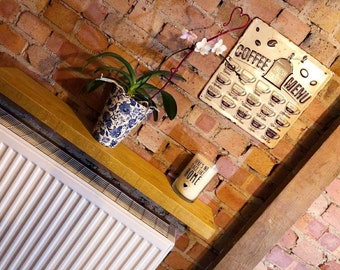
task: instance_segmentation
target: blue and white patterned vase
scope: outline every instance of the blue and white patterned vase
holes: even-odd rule
[[[102,112],[97,121],[92,133],[93,137],[100,143],[108,147],[113,148],[129,134],[131,130],[144,120],[152,111],[151,109],[144,106],[137,102],[132,98],[126,95],[123,89],[118,84],[115,91],[112,91],[106,103]]]

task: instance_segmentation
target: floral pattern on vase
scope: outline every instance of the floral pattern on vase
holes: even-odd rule
[[[97,121],[92,133],[93,137],[100,143],[108,147],[113,148],[129,134],[131,130],[144,120],[152,111],[151,109],[144,106],[125,94],[123,89],[120,86],[116,85],[115,90],[111,92],[102,112]]]

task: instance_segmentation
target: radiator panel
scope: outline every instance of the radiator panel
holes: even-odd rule
[[[147,219],[145,215],[136,212],[136,216],[131,214],[136,204],[128,202],[130,212],[124,208],[124,194],[115,194],[112,186],[107,185],[103,193],[110,193],[110,197],[121,197],[119,204],[103,194],[70,171],[86,175],[91,172],[79,172],[76,166],[70,166],[75,161],[68,156],[60,152],[58,148],[48,149],[48,156],[41,153],[41,148],[45,149],[41,138],[32,136],[25,140],[19,137],[3,125],[4,117],[0,115],[3,119],[0,123],[0,254],[0,269],[155,269],[164,258],[174,245],[173,235],[166,237],[153,228],[154,224],[162,225],[162,221]],[[66,166],[62,166],[49,156],[55,155]],[[92,180],[103,181],[95,175]],[[87,168],[80,166],[81,171]],[[28,136],[26,132],[20,136]],[[34,148],[31,143],[35,144]]]

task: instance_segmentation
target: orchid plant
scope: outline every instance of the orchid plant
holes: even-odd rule
[[[187,41],[190,46],[186,48],[175,51],[163,59],[157,69],[146,73],[139,77],[137,77],[131,65],[121,56],[117,54],[109,52],[104,52],[92,57],[87,61],[86,66],[100,58],[105,57],[111,57],[117,60],[124,66],[125,70],[116,67],[108,66],[103,66],[96,69],[94,73],[101,73],[100,77],[93,80],[87,85],[87,91],[92,91],[104,83],[120,83],[123,87],[127,95],[128,95],[140,102],[145,102],[153,109],[155,122],[158,118],[158,114],[156,104],[153,100],[156,95],[161,94],[163,101],[163,106],[165,111],[170,119],[175,119],[177,112],[177,105],[175,99],[163,89],[174,79],[183,79],[177,72],[184,62],[193,52],[197,52],[204,56],[210,53],[214,53],[219,56],[228,49],[223,43],[221,36],[233,31],[245,28],[250,23],[250,18],[248,14],[243,14],[243,11],[241,7],[235,7],[230,16],[229,21],[222,25],[226,28],[230,23],[235,12],[239,9],[240,17],[246,16],[247,20],[242,26],[232,28],[224,31],[210,38],[204,38],[200,41],[195,43],[197,36],[192,30],[183,29],[180,38]],[[183,51],[187,51],[183,58],[175,68],[171,68],[170,71],[162,70],[161,67],[163,63],[176,54]],[[161,89],[149,83],[150,78],[159,76],[166,79]],[[110,77],[110,72],[120,76],[114,78]],[[103,76],[103,72],[108,72],[108,76]],[[147,90],[152,90],[153,94],[149,94]]]

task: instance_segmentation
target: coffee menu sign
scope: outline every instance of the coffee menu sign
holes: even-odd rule
[[[286,133],[301,114],[309,105],[320,90],[325,86],[332,76],[332,72],[325,67],[315,59],[261,20],[256,17],[252,22],[237,43],[206,85],[200,95],[200,99],[239,126],[268,147],[273,148]]]

